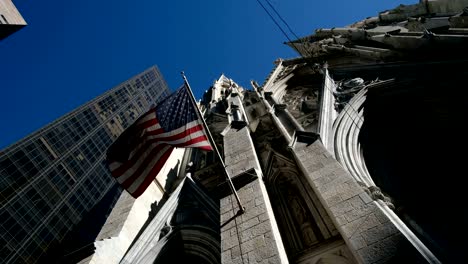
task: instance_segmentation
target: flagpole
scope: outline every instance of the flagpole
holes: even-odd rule
[[[226,171],[226,166],[222,158],[213,138],[209,129],[196,103],[195,98],[192,91],[187,79],[183,71],[181,73],[185,83],[188,91],[190,95],[191,100],[193,104],[196,109],[196,112],[198,116],[203,123],[206,133],[207,131],[208,138],[222,165],[224,169],[225,175],[227,179],[228,184],[237,201],[239,208],[238,214],[242,214],[245,212],[245,208],[242,205],[236,190],[234,186],[227,170]]]

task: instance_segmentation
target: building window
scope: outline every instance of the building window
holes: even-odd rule
[[[140,79],[136,78],[138,79],[135,79],[135,85],[137,89],[141,89],[143,86],[143,85]]]
[[[24,173],[26,175],[31,177],[36,175],[38,172],[38,170],[32,162],[30,158],[26,155],[24,151],[20,150],[18,150],[18,151],[14,153],[12,157],[14,161],[18,166]]]

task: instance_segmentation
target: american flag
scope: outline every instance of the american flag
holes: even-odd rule
[[[204,130],[202,121],[198,119],[195,107],[192,103],[186,86],[184,85],[174,93],[166,98],[156,106],[140,117],[136,122],[123,132],[119,138],[110,146],[107,152],[107,159],[112,176],[134,197],[136,198],[142,194],[155,178],[169,157],[175,147],[192,148],[190,147],[199,148],[205,150],[212,150]]]

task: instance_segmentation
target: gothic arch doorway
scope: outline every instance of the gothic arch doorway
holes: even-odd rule
[[[369,90],[364,107],[364,121],[359,138],[368,170],[375,184],[391,197],[396,208],[395,211],[400,217],[442,262],[453,262],[468,261],[468,255],[465,250],[467,243],[465,238],[468,234],[466,230],[453,223],[467,223],[468,216],[465,209],[467,199],[464,185],[459,183],[461,174],[465,171],[462,155],[457,154],[465,136],[460,134],[460,122],[463,118],[461,107],[457,102],[466,81],[466,74],[456,73],[455,68],[447,65],[440,68],[424,70],[424,79],[405,76],[398,78],[395,85],[377,90]],[[421,69],[413,68],[411,74],[422,73]]]
[[[304,177],[299,171],[294,161],[277,153],[272,152],[269,159],[266,177],[265,177],[267,189],[270,197],[273,209],[287,253],[291,263],[301,263],[318,248],[336,241],[341,240],[340,236],[315,193]]]

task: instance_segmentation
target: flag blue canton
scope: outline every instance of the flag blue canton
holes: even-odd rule
[[[197,119],[197,116],[193,105],[190,101],[189,95],[187,90],[184,86],[177,91],[173,94],[160,103],[156,108],[156,115],[158,119],[160,125],[164,131],[171,131],[180,127]]]

